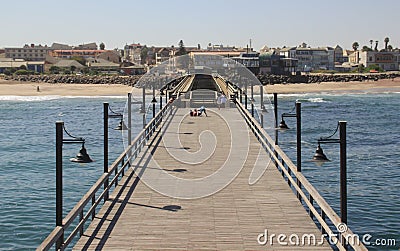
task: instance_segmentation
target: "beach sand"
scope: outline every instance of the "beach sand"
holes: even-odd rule
[[[371,81],[361,82],[357,81],[347,82],[326,82],[306,84],[282,84],[268,85],[264,87],[264,91],[269,94],[276,93],[284,94],[307,93],[377,93],[396,92],[400,92],[400,78],[396,78],[392,81],[391,79],[384,79],[376,81]]]
[[[49,95],[68,96],[125,96],[129,91],[135,95],[141,95],[142,90],[138,88],[123,85],[85,84],[59,84],[39,83],[27,82],[9,81],[0,79],[0,96],[14,95],[17,96],[45,96]],[[392,81],[391,79],[365,82],[327,82],[308,84],[277,84],[264,86],[264,92],[270,94],[274,93],[274,92],[282,94],[299,93],[332,93],[369,93],[400,92],[400,78],[397,78]],[[257,87],[254,89],[255,93],[259,93],[259,89]],[[145,92],[149,93],[152,91],[148,90]]]
[[[141,89],[133,88],[129,86],[121,85],[87,84],[58,84],[42,83],[24,82],[12,81],[0,80],[0,95],[5,96],[5,95],[28,96],[45,96],[50,95],[65,96],[114,96],[125,95],[129,92],[136,93],[141,93]]]

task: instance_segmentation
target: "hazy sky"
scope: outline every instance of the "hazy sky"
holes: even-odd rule
[[[254,0],[197,0],[169,0],[163,1],[139,0],[70,0],[66,1],[50,0],[2,0],[0,6],[0,47],[19,46],[32,43],[50,45],[54,42],[76,45],[90,42],[105,43],[106,49],[121,48],[126,44],[135,43],[159,46],[177,45],[181,38],[186,46],[195,46],[199,43],[203,49],[208,43],[241,46],[245,47],[251,38],[253,47],[258,50],[265,45],[271,47],[296,46],[304,42],[313,47],[339,45],[350,50],[353,41],[358,41],[361,47],[369,44],[369,40],[378,40],[381,49],[384,37],[389,37],[393,48],[400,47],[399,17],[400,13],[400,0],[338,0],[334,1],[314,0],[288,0],[284,1]]]

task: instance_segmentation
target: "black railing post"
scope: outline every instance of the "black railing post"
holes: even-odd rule
[[[106,101],[104,104],[103,102],[104,121],[104,162],[104,166],[103,170],[106,175],[108,172],[108,113],[109,105]],[[104,183],[104,190],[106,190],[108,186],[109,182],[109,178],[107,178]],[[108,201],[109,195],[108,191],[107,191],[104,196],[104,202]]]
[[[56,226],[62,227],[63,209],[63,195],[62,191],[63,187],[63,183],[62,156],[63,134],[63,127],[64,123],[59,121],[57,122],[56,123]],[[60,249],[64,241],[64,234],[63,232],[58,240],[57,239],[56,246],[56,250]]]

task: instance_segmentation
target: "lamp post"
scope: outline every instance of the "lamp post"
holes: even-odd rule
[[[289,113],[283,113],[281,116],[281,121],[279,125],[279,129],[284,130],[290,129],[287,125],[284,120],[285,117],[295,117],[296,119],[296,142],[297,154],[297,158],[296,163],[297,161],[297,167],[296,171],[301,173],[301,102],[296,102],[295,105],[296,112],[295,114]],[[297,181],[297,185],[301,188],[301,183],[298,179]],[[297,192],[297,196],[300,200],[301,199],[301,195]]]
[[[247,95],[245,90],[244,95],[244,97],[245,101],[244,99],[245,106],[246,111],[247,109]]]
[[[160,110],[162,110],[162,97],[166,94],[164,94],[163,90],[160,90]],[[167,102],[166,103],[167,105]]]
[[[254,119],[254,100],[251,100],[251,114]]]
[[[274,100],[273,98],[274,106],[275,123],[275,128],[279,127],[278,126],[278,106],[277,93],[273,93]],[[278,132],[279,131],[275,130],[275,145],[278,145]]]
[[[126,130],[128,129],[123,122],[123,116],[121,113],[117,113],[111,110],[111,109],[108,102],[104,102],[103,105],[103,114],[104,112],[103,119],[103,131],[104,129],[103,136],[104,147],[103,150],[104,160],[103,171],[104,173],[108,173],[108,127],[109,127],[108,123],[108,119],[111,118],[120,118],[120,120],[119,125],[114,129],[117,130]],[[107,179],[104,183],[104,189],[105,191],[108,186],[109,180]],[[105,203],[108,199],[109,195],[108,190],[105,194],[104,199]],[[109,114],[109,110],[110,110],[112,114]],[[128,105],[128,109],[129,111],[129,107]],[[129,136],[129,131],[128,134]]]
[[[63,212],[63,180],[62,157],[62,147],[64,143],[69,144],[83,144],[81,149],[75,158],[71,159],[72,162],[87,163],[94,161],[89,157],[84,146],[85,140],[84,138],[71,136],[71,134],[67,132],[62,121],[57,121],[56,124],[56,226],[62,226]],[[57,240],[56,247],[58,249],[60,249],[64,241],[64,234],[62,234],[60,238]],[[64,139],[63,135],[64,131],[71,139]]]
[[[262,112],[265,112],[266,111],[264,103],[264,93],[263,86],[262,84],[259,86],[260,90],[260,98],[261,108]]]
[[[132,117],[131,113],[132,105],[132,93],[128,93],[128,124],[128,147],[131,143],[132,139]]]
[[[140,111],[141,113],[145,113],[146,111],[145,97],[146,97],[145,85],[143,85],[142,88],[142,105]]]
[[[340,210],[341,222],[347,224],[347,173],[346,138],[346,121],[339,121],[338,126],[335,132],[330,136],[325,138],[321,137],[318,141],[318,146],[315,154],[313,158],[313,161],[321,165],[325,162],[330,161],[323,152],[322,148],[321,148],[320,144],[329,143],[336,143],[340,144]],[[339,128],[339,139],[332,139],[331,137],[335,135]]]
[[[152,102],[151,100],[152,105],[153,119],[155,116],[155,105],[157,102],[156,98],[155,97],[154,95],[152,100]]]

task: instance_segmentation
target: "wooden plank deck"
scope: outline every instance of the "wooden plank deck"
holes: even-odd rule
[[[268,236],[284,234],[288,237],[295,234],[301,238],[303,234],[314,234],[319,242],[321,234],[277,169],[271,164],[257,183],[249,186],[249,178],[259,152],[259,144],[255,138],[248,130],[238,111],[233,109],[208,110],[208,117],[186,117],[187,109],[179,109],[169,124],[168,129],[165,133],[159,132],[149,144],[149,149],[144,149],[133,165],[135,172],[131,169],[123,179],[75,246],[74,250],[244,250],[295,250],[299,249],[310,250],[332,250],[326,241],[322,245],[281,246],[275,236],[273,244],[260,245],[257,241],[258,236],[268,230]],[[170,174],[185,179],[197,179],[211,175],[223,165],[232,151],[231,147],[238,151],[249,151],[243,168],[230,184],[221,190],[206,197],[195,199],[181,199],[165,196],[148,187],[143,181],[144,172],[160,172],[149,159],[150,153],[154,152],[154,158],[158,163],[162,163],[162,168]],[[196,158],[196,153],[201,147],[198,141],[199,134],[205,130],[213,131],[216,141],[216,146],[211,156],[201,163],[193,164],[184,163],[170,156],[171,150],[182,151],[183,159],[188,150]],[[249,144],[235,142],[235,138],[229,136],[229,130],[234,130],[249,136]],[[180,139],[181,147],[165,145],[162,138],[175,137]],[[180,189],[179,182],[171,182],[170,188]],[[243,121],[236,123],[225,123],[235,121]],[[233,158],[240,158],[237,153]],[[237,164],[242,160],[236,159]]]

